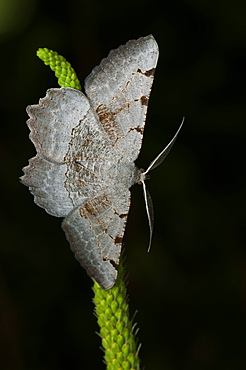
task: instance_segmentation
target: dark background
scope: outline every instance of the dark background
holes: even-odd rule
[[[142,150],[137,165],[145,167],[174,135],[184,114],[185,124],[171,153],[162,165],[151,173],[151,180],[147,183],[155,206],[155,226],[151,253],[147,253],[149,234],[141,187],[133,187],[132,203],[125,235],[126,258],[131,314],[138,310],[136,320],[140,328],[139,339],[142,344],[140,355],[146,370],[155,369],[241,369],[246,367],[246,290],[245,201],[246,77],[246,6],[244,2],[215,0],[137,1],[50,1],[15,0],[0,2],[1,132],[0,152],[1,168],[1,231],[0,308],[1,312],[0,345],[0,369],[23,370],[104,369],[96,319],[93,313],[91,280],[75,260],[60,226],[61,220],[51,216],[35,205],[29,191],[17,181],[22,174],[21,169],[36,152],[28,137],[26,105],[37,103],[48,88],[57,86],[57,81],[53,73],[34,55],[39,47],[48,47],[65,56],[76,70],[81,82],[110,50],[129,40],[152,33],[159,44],[160,56],[150,101]]]

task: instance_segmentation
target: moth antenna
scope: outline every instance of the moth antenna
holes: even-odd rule
[[[177,137],[177,136],[181,129],[184,122],[185,117],[183,117],[182,121],[176,133],[172,139],[168,144],[157,156],[150,164],[147,169],[143,174],[145,175],[152,170],[161,164],[166,157],[169,153]]]
[[[145,203],[146,210],[149,224],[150,233],[148,251],[147,249],[148,253],[150,250],[152,239],[153,230],[154,222],[154,212],[152,199],[150,194],[147,188],[146,187],[144,180],[141,180],[143,187],[143,191]]]

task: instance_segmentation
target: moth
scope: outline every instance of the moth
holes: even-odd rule
[[[41,99],[38,104],[26,107],[29,117],[27,124],[30,130],[29,136],[37,151],[37,155],[29,160],[29,165],[23,168],[24,175],[20,178],[34,196],[35,203],[46,210],[51,215],[64,218],[61,224],[76,258],[92,278],[105,290],[113,286],[117,277],[117,271],[130,204],[130,187],[136,183],[142,184],[150,230],[150,246],[153,229],[153,208],[151,199],[145,185],[147,174],[161,163],[170,150],[182,125],[171,141],[164,149],[150,164],[146,170],[138,169],[134,163],[138,156],[141,146],[149,97],[158,58],[158,46],[153,36],[149,36],[130,41],[109,53],[108,57],[102,60],[99,66],[95,67],[85,81],[85,94],[72,88],[53,88],[48,90],[45,97]]]

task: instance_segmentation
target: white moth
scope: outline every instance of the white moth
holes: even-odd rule
[[[170,150],[182,125],[172,140],[148,167],[146,171],[138,169],[134,163],[138,156],[141,147],[148,102],[158,57],[158,45],[151,34],[150,36],[130,41],[109,53],[108,57],[102,60],[99,66],[95,67],[85,81],[85,94],[71,88],[49,89],[45,97],[36,105],[29,106],[27,110],[29,117],[27,124],[30,130],[30,137],[37,151],[37,155],[29,160],[29,165],[23,169],[24,174],[21,178],[22,183],[26,185],[34,196],[34,202],[52,215],[65,218],[61,224],[76,258],[85,269],[90,277],[94,278],[104,290],[111,288],[115,283],[125,227],[130,205],[130,187],[136,183],[142,183],[150,229],[150,246],[153,229],[153,211],[152,202],[145,185],[146,175],[163,161]]]

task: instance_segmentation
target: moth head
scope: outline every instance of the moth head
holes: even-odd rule
[[[136,183],[140,185],[142,185],[144,181],[150,179],[150,177],[143,168],[139,168],[141,169],[138,169],[136,179]]]

